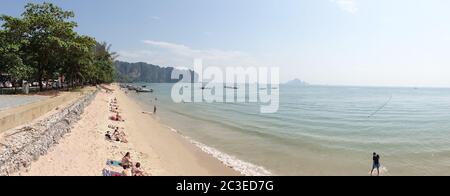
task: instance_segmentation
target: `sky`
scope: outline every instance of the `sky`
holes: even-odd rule
[[[446,0],[131,0],[57,0],[48,1],[75,12],[78,32],[112,44],[112,49],[120,54],[119,60],[134,62],[144,62],[164,66],[178,66],[191,67],[195,58],[202,58],[204,66],[243,66],[268,66],[280,68],[280,78],[282,82],[297,78],[313,84],[329,85],[443,87],[450,87],[450,1]],[[44,1],[0,0],[0,14],[19,16],[27,2],[42,2]]]

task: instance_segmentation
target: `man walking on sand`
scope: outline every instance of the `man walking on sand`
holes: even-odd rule
[[[374,170],[377,169],[377,176],[381,175],[380,174],[379,167],[380,169],[380,155],[378,155],[378,154],[374,152],[373,155],[373,166],[371,172],[371,177],[372,175]]]
[[[157,110],[156,105],[154,106],[154,110],[153,114],[156,114]]]

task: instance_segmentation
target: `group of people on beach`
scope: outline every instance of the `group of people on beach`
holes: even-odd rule
[[[136,163],[132,161],[130,152],[127,152],[123,158],[119,161],[114,161],[108,160],[107,165],[111,166],[115,166],[121,168],[123,172],[117,172],[105,169],[103,171],[103,176],[145,176],[146,174],[144,170],[141,166],[141,163],[137,162]],[[123,129],[117,125],[108,125],[109,130],[105,133],[105,139],[109,141],[114,142],[128,143],[127,136]],[[119,112],[119,106],[117,98],[113,98],[109,103],[110,111],[115,115],[110,117],[110,120],[117,122],[123,122],[125,121]]]
[[[130,152],[127,152],[125,156],[122,159],[120,165],[121,166],[123,167],[123,173],[122,171],[123,176],[145,176],[145,171],[141,168],[141,164],[138,162],[135,163],[135,165],[131,159],[131,155]]]
[[[113,141],[125,143],[128,143],[128,141],[126,137],[126,135],[124,131],[119,131],[119,127],[118,126],[110,125],[109,124],[109,128],[114,130],[114,131],[111,135],[111,132],[109,131],[106,132],[105,137],[108,141]]]
[[[109,141],[113,141],[125,143],[128,143],[127,136],[124,131],[121,131],[119,127],[120,126],[108,125],[108,129],[109,128],[113,130],[113,132],[111,135],[111,131],[107,131],[105,135],[106,139]],[[116,121],[125,121],[121,118],[123,117],[119,115],[119,106],[117,102],[117,98],[115,98],[109,103],[109,107],[110,107],[109,111],[114,113],[115,115],[110,117],[111,120]]]
[[[130,152],[127,152],[122,158],[120,162],[118,161],[112,161],[108,160],[107,163],[109,165],[114,165],[122,168],[122,173],[105,170],[109,172],[102,171],[104,175],[113,176],[145,176],[146,174],[144,170],[141,166],[141,163],[132,161]],[[112,125],[108,125],[108,129],[109,128],[113,130],[113,132],[107,131],[105,135],[106,140],[111,141],[126,143],[128,143],[127,136],[123,130],[118,126]],[[110,117],[110,120],[117,122],[123,122],[125,121],[119,112],[119,107],[118,103],[117,98],[113,98],[110,102],[109,106],[111,111],[114,115]],[[380,170],[381,166],[380,159],[380,155],[374,152],[372,158],[372,168],[369,175],[373,176],[375,169],[378,177],[380,174]],[[153,114],[156,114],[157,111],[156,104],[153,109]],[[157,100],[155,97],[155,101]]]
[[[125,121],[122,117],[119,112],[119,106],[117,102],[117,98],[114,98],[110,103],[110,112],[112,112],[115,114],[109,118],[112,120],[115,121],[120,121],[124,122]]]

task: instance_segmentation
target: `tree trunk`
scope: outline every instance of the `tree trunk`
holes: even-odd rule
[[[41,68],[38,73],[38,77],[39,87],[39,92],[42,92],[43,86],[42,81],[43,77],[43,73]]]

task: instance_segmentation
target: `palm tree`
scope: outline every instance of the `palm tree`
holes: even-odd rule
[[[95,47],[94,50],[95,57],[102,60],[109,60],[112,62],[113,62],[117,59],[119,55],[115,52],[111,52],[111,49],[112,45],[105,42],[99,43],[97,42]]]
[[[112,52],[111,49],[112,45],[105,42],[99,43],[97,42],[94,48],[93,47],[93,52],[95,68],[97,69],[97,73],[95,77],[93,78],[92,78],[96,83],[101,82],[112,82],[114,79],[115,71],[114,67],[114,63],[118,56],[117,52]]]

